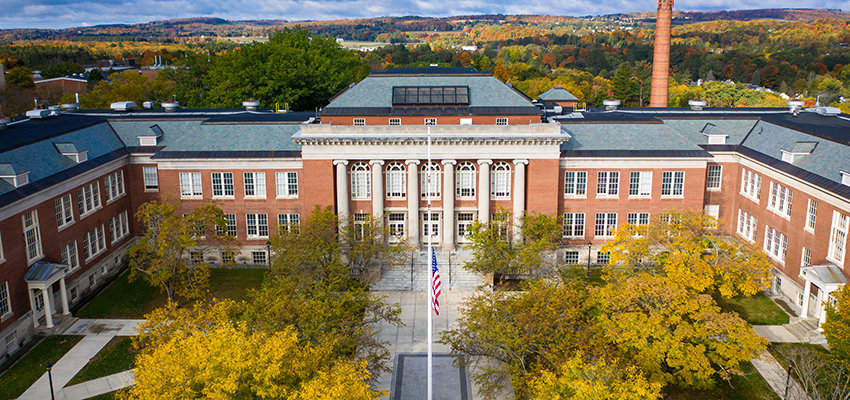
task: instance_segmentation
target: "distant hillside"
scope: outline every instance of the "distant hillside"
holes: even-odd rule
[[[674,24],[685,24],[693,22],[724,20],[746,21],[760,19],[770,19],[792,21],[810,22],[821,19],[831,19],[850,20],[850,13],[833,9],[767,9],[722,11],[683,11],[674,9],[673,14]],[[631,18],[641,20],[655,20],[655,12],[642,12],[640,13],[628,13],[611,15],[607,17]]]

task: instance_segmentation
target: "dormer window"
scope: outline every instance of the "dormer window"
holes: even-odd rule
[[[4,182],[17,188],[21,187],[29,183],[28,176],[29,171],[16,172],[11,164],[5,163],[7,164],[0,164],[0,177]]]
[[[850,172],[846,171],[840,171],[841,177],[842,178],[841,181],[843,185],[845,185],[850,186]]]
[[[790,163],[794,163],[795,160],[801,157],[809,155],[813,152],[817,145],[817,142],[805,142],[801,141],[797,142],[791,150],[780,149],[782,162],[783,161]]]
[[[715,132],[712,130],[716,127],[714,124],[708,123],[699,131],[708,137],[708,144],[725,145],[728,137],[728,135],[723,133]]]
[[[157,124],[150,126],[151,134],[145,135],[141,135],[137,136],[140,142],[140,146],[156,146],[163,135],[163,130]]]
[[[55,146],[60,153],[64,156],[79,164],[80,163],[87,161],[87,150],[78,150],[73,143],[54,143]]]

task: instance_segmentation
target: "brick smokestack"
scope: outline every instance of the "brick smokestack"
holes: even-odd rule
[[[650,107],[668,107],[669,67],[673,0],[657,0],[657,19],[655,31],[655,38],[654,53],[651,86]]]

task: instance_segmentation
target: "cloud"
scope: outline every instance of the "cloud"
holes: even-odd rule
[[[277,0],[221,0],[201,1],[179,0],[5,0],[4,12],[0,17],[0,29],[19,28],[51,28],[56,29],[89,25],[142,23],[152,21],[196,17],[216,17],[232,20],[258,20],[267,19],[306,20],[346,19],[412,15],[425,16],[443,16],[481,14],[534,14],[580,16],[655,10],[656,1],[646,0],[639,2],[620,0],[582,0],[554,2],[550,0],[487,0]],[[790,6],[785,0],[676,0],[674,10],[712,10],[781,8]],[[822,0],[811,0],[804,6],[815,8],[850,9],[850,1]]]

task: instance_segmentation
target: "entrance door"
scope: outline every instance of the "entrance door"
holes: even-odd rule
[[[33,299],[33,303],[35,308],[33,311],[33,319],[41,324],[45,318],[45,310],[42,292],[43,291],[36,289],[33,290],[31,290],[31,295]]]
[[[422,217],[422,231],[423,243],[440,243],[440,214],[431,212],[429,220],[429,213],[424,213]]]
[[[809,301],[807,314],[809,318],[819,318],[819,313],[821,309],[819,299],[819,295],[815,293],[810,293],[810,297]]]

